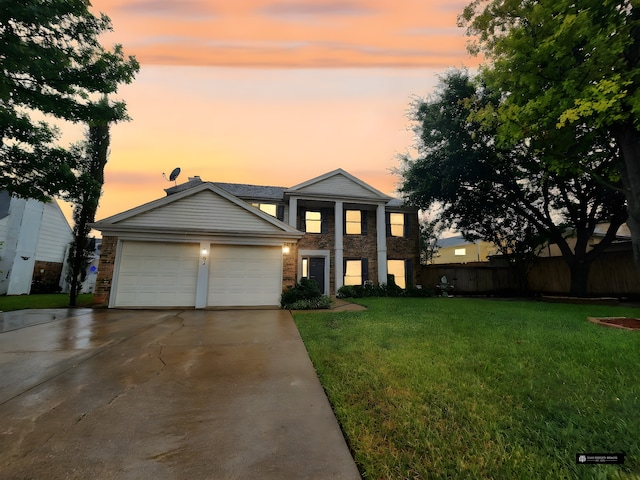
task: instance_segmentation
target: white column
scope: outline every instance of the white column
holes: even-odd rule
[[[197,277],[195,308],[206,308],[208,301],[209,266],[210,265],[211,249],[211,244],[207,241],[202,241],[200,245],[199,263]]]
[[[289,225],[295,228],[297,228],[297,198],[290,198],[289,201]]]
[[[343,218],[343,205],[342,201],[336,201],[335,204],[335,289],[336,291],[343,286],[344,277],[343,264],[343,234],[344,236],[343,227],[344,223]]]
[[[386,224],[385,205],[380,203],[377,207],[376,216],[377,241],[378,273],[378,282],[387,284],[387,256],[386,233]]]

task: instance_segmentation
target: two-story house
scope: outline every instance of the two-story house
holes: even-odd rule
[[[342,285],[360,285],[366,282],[387,283],[390,274],[402,288],[414,285],[416,268],[419,263],[419,235],[417,209],[405,206],[343,170],[338,169],[289,188],[213,182],[204,182],[197,176],[182,184],[167,189],[165,197],[98,222],[92,226],[104,233],[95,295],[97,302],[112,307],[186,307],[277,306],[282,289],[305,277],[314,279],[326,294],[333,296]]]
[[[0,295],[20,295],[32,293],[52,292],[59,291],[63,274],[67,251],[73,238],[72,230],[57,202],[53,200],[46,203],[31,199],[23,199],[9,194],[5,189],[0,194]]]

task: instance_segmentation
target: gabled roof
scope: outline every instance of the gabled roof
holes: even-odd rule
[[[294,186],[286,190],[285,194],[294,195],[318,197],[350,197],[389,202],[393,198],[386,195],[357,178],[344,170],[339,168]]]
[[[303,235],[303,233],[252,206],[211,182],[201,182],[194,186],[94,223],[91,227],[105,232],[164,232],[186,234],[220,234],[238,236],[275,236],[297,238]]]
[[[254,201],[280,202],[284,200],[287,195],[322,199],[326,198],[363,200],[379,202],[384,201],[388,207],[397,208],[407,208],[403,200],[388,196],[354,176],[344,170],[339,168],[289,188],[278,186],[268,186],[236,183],[214,182],[203,182],[199,176],[191,177],[185,183],[164,189],[168,196],[192,189],[204,183],[212,183],[233,195],[244,200]]]

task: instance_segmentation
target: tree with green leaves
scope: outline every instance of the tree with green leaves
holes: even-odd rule
[[[474,39],[470,47],[471,53],[482,53],[487,60],[481,69],[483,77],[493,89],[502,93],[503,100],[497,108],[481,112],[486,118],[499,118],[497,141],[503,146],[515,146],[529,138],[536,138],[540,149],[553,156],[553,167],[557,172],[573,171],[591,175],[599,181],[624,192],[629,210],[628,224],[631,230],[636,264],[640,270],[640,88],[640,4],[634,0],[476,0],[464,10],[458,21]],[[594,151],[606,142],[618,148],[620,161],[616,166],[622,185],[613,178],[602,177],[589,159],[563,154],[562,147],[575,131],[598,131],[600,145],[594,144]]]
[[[115,122],[127,118],[125,102],[100,102],[103,96],[116,93],[119,85],[131,82],[140,67],[134,57],[126,57],[119,45],[108,51],[99,43],[99,35],[112,29],[109,18],[105,14],[95,15],[90,11],[91,3],[87,0],[30,0],[23,2],[0,0],[0,62],[2,73],[0,80],[0,187],[20,196],[46,201],[52,196],[59,195],[65,196],[73,187],[76,180],[74,170],[78,168],[77,160],[70,148],[59,146],[60,130],[51,124],[56,120],[88,124],[97,121]]]
[[[70,282],[70,304],[73,308],[76,304],[76,298],[79,293],[89,259],[93,252],[88,237],[91,229],[90,223],[94,222],[104,182],[104,171],[108,158],[110,138],[110,130],[109,123],[104,121],[97,121],[89,126],[86,141],[76,146],[76,158],[78,162],[77,178],[72,196],[75,204],[73,213],[74,223],[73,233],[74,237],[70,250],[69,258]],[[102,102],[107,102],[106,97]]]
[[[414,105],[413,119],[416,123],[418,158],[404,157],[400,169],[403,179],[401,191],[409,202],[425,210],[440,206],[440,219],[446,227],[456,228],[469,240],[481,239],[495,243],[504,254],[530,254],[545,241],[558,244],[571,273],[571,294],[586,295],[588,270],[592,262],[613,240],[618,229],[627,217],[624,195],[617,189],[610,189],[594,177],[604,178],[613,184],[618,158],[617,152],[597,130],[576,130],[554,149],[545,150],[537,147],[543,141],[530,137],[508,146],[501,145],[497,137],[500,124],[481,117],[487,112],[499,110],[505,97],[482,82],[483,78],[471,79],[466,71],[454,70],[443,76],[438,90],[433,96]],[[559,151],[598,175],[589,175],[577,169],[556,169],[556,156]],[[589,241],[599,223],[608,223],[609,227],[603,240],[591,249]],[[575,238],[575,247],[566,239],[571,236]]]
[[[431,219],[423,218],[419,224],[419,236],[420,262],[423,264],[427,264],[431,263],[438,252],[438,245],[437,243],[441,229],[438,219]]]

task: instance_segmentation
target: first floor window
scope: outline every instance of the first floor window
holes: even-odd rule
[[[454,251],[454,255],[457,256],[465,256],[466,254],[466,248],[456,248]]]
[[[368,263],[367,259],[346,259],[344,262],[344,285],[363,285],[368,279]]]
[[[387,260],[387,266],[388,274],[393,276],[395,284],[403,289],[407,288],[406,287],[406,264],[405,260]]]

